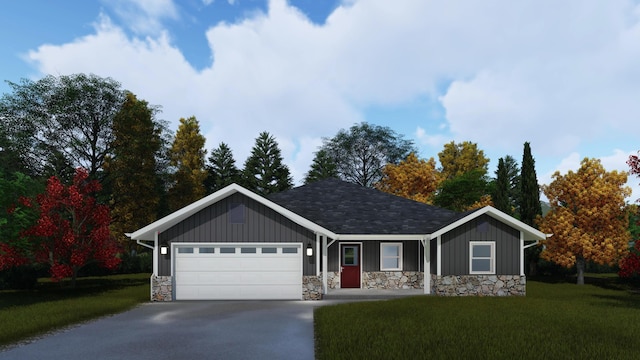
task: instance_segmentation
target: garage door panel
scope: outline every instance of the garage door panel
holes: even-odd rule
[[[221,300],[242,299],[300,299],[302,291],[302,252],[299,244],[289,244],[267,245],[263,247],[278,248],[277,253],[262,253],[260,245],[248,245],[257,248],[256,253],[243,253],[239,250],[232,254],[227,253],[223,254],[219,252],[219,247],[232,248],[248,247],[246,244],[208,244],[199,246],[217,247],[214,253],[183,253],[175,251],[174,272],[176,300],[203,299]],[[297,253],[283,253],[283,248],[298,248]]]

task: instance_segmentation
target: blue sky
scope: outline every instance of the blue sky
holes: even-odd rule
[[[209,150],[223,141],[230,145],[241,167],[258,133],[266,129],[276,137],[296,182],[300,183],[322,138],[362,121],[390,127],[417,143],[420,157],[436,157],[445,142],[475,141],[491,160],[490,170],[493,174],[498,158],[508,154],[521,161],[523,142],[530,141],[540,183],[548,183],[554,171],[576,170],[582,157],[600,158],[607,170],[627,171],[626,158],[640,149],[640,4],[637,0],[513,1],[486,1],[482,2],[387,0],[138,0],[70,1],[25,0],[3,2],[0,18],[0,80],[37,79],[46,74],[60,75],[84,72],[113,78],[139,97],[163,108],[162,115],[176,130],[179,117],[197,116]],[[629,178],[634,193],[629,201],[640,198],[640,178]],[[2,82],[0,94],[11,90]]]

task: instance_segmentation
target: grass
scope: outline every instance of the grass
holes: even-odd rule
[[[415,358],[448,359],[637,359],[640,353],[640,343],[637,339],[640,329],[640,295],[622,287],[616,279],[605,277],[587,278],[588,285],[580,286],[562,281],[545,282],[528,281],[526,297],[414,297],[386,301],[350,303],[321,307],[315,310],[316,355],[318,359],[400,359]]]
[[[118,313],[131,308],[142,302],[149,301],[149,274],[128,274],[98,277],[79,278],[75,289],[70,289],[63,283],[52,283],[46,280],[40,282],[35,290],[27,291],[0,291],[0,347],[14,343],[61,328],[102,316]]]

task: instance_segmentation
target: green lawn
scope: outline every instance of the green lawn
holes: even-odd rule
[[[415,297],[386,301],[351,303],[317,308],[314,314],[317,359],[638,359],[640,355],[640,296],[619,286],[613,278],[590,278],[586,281],[599,284],[579,286],[566,282],[549,283],[529,281],[527,285],[527,296],[502,298],[488,297]]]
[[[76,289],[70,289],[59,283],[52,283],[46,280],[39,283],[36,290],[26,291],[0,291],[0,347],[41,334],[73,324],[102,316],[121,312],[149,299],[149,274],[129,274],[100,277],[78,278]]]

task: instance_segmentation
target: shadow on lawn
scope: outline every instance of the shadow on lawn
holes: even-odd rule
[[[39,303],[93,295],[126,287],[148,284],[149,280],[145,277],[124,277],[120,278],[106,277],[77,278],[75,288],[70,288],[70,280],[65,280],[58,282],[45,281],[39,282],[35,289],[29,290],[14,290],[0,291],[0,308],[12,306],[21,306]]]

